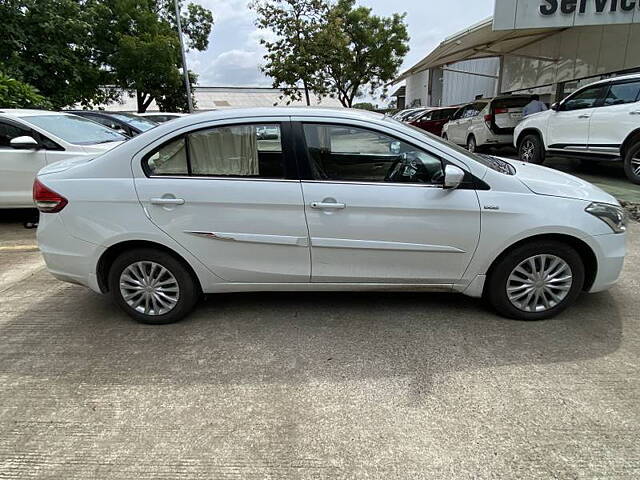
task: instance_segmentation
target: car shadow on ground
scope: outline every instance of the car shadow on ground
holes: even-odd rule
[[[315,381],[333,382],[396,378],[410,382],[415,396],[427,394],[436,378],[449,373],[510,365],[532,366],[562,362],[576,362],[608,355],[620,348],[623,324],[611,293],[581,296],[577,305],[553,320],[538,322],[519,322],[501,318],[485,308],[480,301],[455,294],[367,293],[265,293],[212,295],[183,323],[156,327],[138,324],[119,311],[108,299],[79,287],[53,282],[44,271],[36,275],[53,286],[45,292],[21,291],[19,285],[13,288],[4,308],[0,303],[0,315],[7,319],[0,327],[0,374],[52,378],[57,382],[137,385],[160,384],[171,385],[269,383],[292,385]],[[21,301],[32,306],[17,314]]]

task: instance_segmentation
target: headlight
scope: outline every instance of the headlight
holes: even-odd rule
[[[610,226],[615,233],[622,233],[626,232],[627,226],[627,216],[625,210],[621,207],[603,203],[593,202],[585,210],[589,213],[595,216]]]

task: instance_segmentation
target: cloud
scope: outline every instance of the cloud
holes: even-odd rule
[[[219,55],[208,65],[201,71],[200,85],[207,86],[213,85],[218,86],[271,86],[270,80],[264,76],[260,70],[260,66],[262,62],[262,52],[257,50],[252,51],[243,49],[232,49]]]
[[[226,21],[242,18],[246,18],[250,16],[248,10],[248,0],[196,0],[197,3],[207,8],[213,12],[215,22],[228,22]]]

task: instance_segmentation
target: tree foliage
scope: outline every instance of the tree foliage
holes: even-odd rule
[[[320,69],[318,62],[319,56],[316,38],[323,26],[330,7],[324,0],[255,0],[251,5],[258,15],[256,25],[261,29],[272,32],[275,36],[275,40],[261,40],[267,51],[265,58],[266,63],[262,68],[263,72],[273,79],[275,88],[283,89],[284,96],[294,100],[301,100],[304,94],[308,106],[310,102],[309,91],[311,90],[318,94],[324,93],[325,83],[317,76]]]
[[[405,21],[406,14],[395,14],[388,18],[373,15],[370,8],[355,6],[355,0],[339,0],[331,9],[325,26],[316,40],[325,52],[321,67],[321,75],[328,81],[329,89],[341,102],[346,107],[351,107],[355,99],[365,93],[366,88],[372,96],[379,89],[386,93],[385,85],[397,75],[403,60],[409,49],[408,44],[409,38]]]
[[[356,99],[367,91],[372,93],[381,89],[384,95],[386,91],[385,85],[395,77],[408,50],[409,39],[404,15],[395,14],[388,18],[373,15],[370,8],[355,6],[355,0],[338,0],[334,3],[324,0],[255,0],[252,6],[258,15],[257,26],[265,30],[270,30],[277,38],[272,41],[261,41],[266,49],[264,73],[273,78],[274,87],[284,89],[284,94],[294,100],[301,99],[300,86],[309,88],[319,95],[330,95],[338,98],[344,106],[351,107]]]
[[[99,88],[106,81],[106,72],[94,61],[92,39],[93,20],[90,13],[79,0],[1,0],[0,5],[0,17],[2,24],[2,34],[0,34],[0,70],[18,80],[36,87],[42,95],[50,100],[54,108],[59,108],[76,103],[89,103],[96,100],[105,100],[106,91]]]
[[[0,71],[37,88],[57,109],[79,103],[90,106],[115,99],[119,95],[117,90],[106,86],[138,90],[138,110],[143,112],[154,99],[159,100],[158,104],[185,111],[187,103],[181,71],[182,64],[176,24],[176,15],[173,0],[0,0],[2,31],[0,38]],[[185,5],[181,0],[180,7],[182,25],[188,48],[202,50],[207,49],[214,19],[210,11],[197,4]]]
[[[29,108],[48,109],[52,108],[51,103],[42,96],[38,92],[34,87],[19,81],[0,72],[0,108]]]
[[[186,111],[187,107],[186,95],[181,72],[182,62],[173,0],[93,0],[92,7],[98,22],[95,34],[97,49],[97,56],[104,65],[108,65],[114,84],[125,89],[136,89],[137,95],[138,112],[144,112],[155,99],[160,107]],[[200,50],[207,48],[213,23],[212,13],[199,5],[189,4],[187,8],[187,15],[180,15],[188,46]],[[194,81],[198,77],[189,75]]]

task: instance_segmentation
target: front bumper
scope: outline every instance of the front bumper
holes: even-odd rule
[[[593,293],[604,291],[610,288],[617,283],[623,268],[625,256],[627,251],[626,246],[627,234],[611,234],[592,236],[584,239],[589,245],[595,253],[597,262],[597,271],[595,279],[588,292]]]

